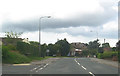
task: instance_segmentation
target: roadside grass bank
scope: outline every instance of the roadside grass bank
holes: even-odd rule
[[[22,54],[15,50],[16,51],[12,50],[6,46],[2,46],[2,63],[5,64],[15,64],[28,63],[32,62],[34,60],[41,60],[51,58],[53,57],[49,57],[47,56],[43,58],[43,57],[27,56],[26,56]]]

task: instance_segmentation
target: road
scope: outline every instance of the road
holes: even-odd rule
[[[92,60],[89,58],[62,58],[52,63],[49,63],[37,65],[29,65],[15,66],[11,65],[7,66],[3,66],[3,74],[90,74],[91,76],[95,76],[95,74],[118,74],[118,69],[119,68],[115,67],[109,65],[98,63],[94,61],[90,61]]]

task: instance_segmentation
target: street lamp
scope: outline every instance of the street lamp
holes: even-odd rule
[[[40,28],[41,22],[41,20],[44,18],[51,18],[51,16],[43,16],[39,18],[39,50],[40,56],[41,58],[41,55],[40,44],[41,46],[40,41],[40,34],[41,26]]]

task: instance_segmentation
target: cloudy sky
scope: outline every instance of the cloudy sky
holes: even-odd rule
[[[111,46],[115,46],[115,45],[118,40],[118,1],[120,0],[1,0],[0,3],[0,30],[0,36],[4,36],[4,32],[10,31],[23,32],[22,38],[29,38],[30,41],[38,41],[39,39],[39,32],[38,34],[39,26],[39,18],[43,16],[51,16],[51,18],[42,18],[41,21],[41,42],[44,43],[53,43],[57,41],[57,39],[62,39],[67,38],[67,39],[70,43],[73,42],[82,42],[87,43],[98,38],[102,44],[104,41],[104,37],[106,40],[106,42],[109,42]],[[98,36],[97,34],[98,32]]]

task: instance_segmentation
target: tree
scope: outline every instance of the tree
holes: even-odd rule
[[[120,40],[116,43],[116,47],[118,51],[118,58],[120,64]]]
[[[62,55],[60,56],[67,56],[70,50],[70,45],[67,40],[66,37],[64,40],[60,40],[55,43],[56,44],[60,45],[59,46],[59,50],[58,48],[60,54]]]
[[[88,45],[89,54],[94,55],[96,55],[97,54],[99,49],[100,43],[98,41],[100,40],[96,39],[98,40],[90,41]]]
[[[120,50],[120,39],[116,44],[117,50]]]
[[[16,38],[20,37],[23,33],[21,32],[19,33],[11,31],[12,32],[5,32],[5,36],[7,36],[7,38]]]
[[[110,47],[109,43],[103,43],[102,46],[104,48],[110,48]]]
[[[47,48],[47,45],[46,44],[42,44],[41,47],[41,56],[44,57],[45,57]]]

